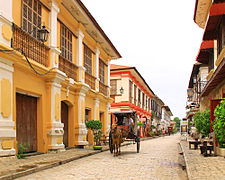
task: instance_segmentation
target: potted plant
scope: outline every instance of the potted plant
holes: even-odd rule
[[[220,103],[220,105],[216,107],[215,111],[214,112],[215,117],[216,117],[214,122],[213,125],[213,129],[215,133],[216,139],[217,139],[220,146],[219,151],[218,150],[219,155],[225,156],[225,100],[223,99]]]
[[[86,122],[86,127],[91,130],[92,130],[94,137],[94,139],[95,145],[92,147],[96,150],[101,150],[102,148],[100,141],[100,140],[102,133],[101,129],[102,127],[102,122],[98,120],[91,120]]]

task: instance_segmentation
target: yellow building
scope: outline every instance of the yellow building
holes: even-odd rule
[[[58,150],[66,147],[83,146],[88,144],[87,139],[87,130],[85,126],[85,120],[100,120],[103,124],[103,132],[106,133],[109,127],[109,108],[112,101],[109,88],[110,84],[110,61],[121,57],[119,53],[93,17],[80,0],[9,0],[0,2],[0,89],[1,94],[0,99],[0,156],[15,155],[18,143],[27,146],[27,152],[42,152],[46,153],[50,150]],[[44,43],[40,41],[40,30],[44,24],[49,33],[48,41]],[[92,143],[93,138],[89,135],[89,143]]]

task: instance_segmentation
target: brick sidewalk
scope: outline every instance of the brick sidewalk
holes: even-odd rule
[[[17,159],[16,157],[12,157],[0,158],[0,180],[4,180],[13,179],[24,176],[28,174],[57,166],[80,158],[89,156],[95,154],[102,152],[98,150],[93,150],[92,146],[86,146],[85,149],[74,148],[61,152],[54,152],[38,155],[26,157],[25,159]],[[104,145],[102,151],[106,151],[110,149],[109,148],[107,144],[105,147]],[[132,142],[125,142],[121,145],[127,145],[131,143]],[[142,138],[141,141],[145,140],[151,138]]]
[[[183,151],[184,157],[186,163],[186,167],[189,180],[225,180],[225,158],[223,157],[218,156],[214,157],[214,156],[205,157],[200,153],[200,149],[195,150],[191,149],[190,151],[188,143],[187,141],[181,141],[180,143]]]

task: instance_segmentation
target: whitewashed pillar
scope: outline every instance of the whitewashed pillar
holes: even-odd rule
[[[111,108],[111,104],[109,103],[108,102],[106,109],[107,107],[106,114],[107,114],[106,119],[106,133],[108,134],[110,130],[111,117],[110,108]]]
[[[85,69],[83,65],[83,41],[84,35],[82,31],[80,30],[82,29],[78,29],[77,36],[78,37],[77,42],[77,62],[79,70],[78,82],[79,81],[83,83],[85,82]]]
[[[5,59],[1,58],[0,59],[0,113],[0,156],[2,156],[15,155],[15,151],[14,142],[16,136],[16,132],[14,128],[15,124],[13,120],[13,71],[14,73],[13,63]]]
[[[51,145],[50,143],[48,149],[57,150],[61,150],[65,148],[64,144],[63,143],[64,125],[65,124],[61,123],[61,85],[60,83],[65,80],[66,77],[64,73],[61,73],[61,71],[58,71],[56,77],[49,82],[47,82],[47,85],[50,90],[49,92],[50,94],[51,108],[50,106],[51,119],[51,123],[52,124],[48,125],[52,127],[49,130],[47,135],[50,136],[51,140]]]
[[[88,91],[89,87],[85,85],[83,85],[80,90],[76,95],[77,97],[77,102],[76,106],[77,110],[77,119],[78,123],[75,126],[75,135],[77,138],[75,144],[79,146],[84,146],[88,144],[87,140],[86,139],[87,132],[88,132],[86,128],[85,121],[85,100],[86,92]]]
[[[107,96],[110,97],[110,59],[108,62],[107,75]]]
[[[99,75],[99,57],[100,53],[99,48],[96,48],[95,53],[95,65],[96,69],[95,73],[96,71],[95,75],[96,79],[95,85],[96,83],[95,89],[96,87],[96,91],[99,91],[99,80],[100,82]]]
[[[100,102],[98,98],[96,98],[94,102],[94,120],[100,120],[99,113],[99,104]]]
[[[50,61],[51,67],[55,67],[58,68],[59,64],[59,56],[61,52],[57,47],[57,33],[60,33],[58,32],[57,31],[57,17],[59,10],[57,3],[53,0],[49,3],[50,8],[51,6],[50,16],[49,14],[50,26],[49,44],[50,46]]]

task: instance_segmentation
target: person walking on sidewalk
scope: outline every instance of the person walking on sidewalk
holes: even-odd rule
[[[165,129],[163,127],[162,134],[163,132],[163,138],[165,135]]]

